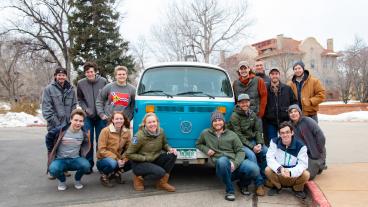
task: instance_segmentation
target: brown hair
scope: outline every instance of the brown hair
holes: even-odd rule
[[[97,68],[97,64],[96,63],[91,61],[92,62],[86,62],[83,66],[84,72],[85,72],[91,68],[93,68],[96,73],[97,71],[96,72]]]
[[[70,118],[71,116],[70,120],[71,118],[72,120],[75,115],[79,115],[83,117],[83,120],[86,116],[85,112],[81,109],[77,108],[78,109],[74,109],[71,113],[71,114]]]
[[[280,129],[287,127],[289,127],[292,133],[293,131],[293,126],[290,122],[286,121],[285,121],[281,123],[278,128],[278,131],[280,131]]]
[[[142,120],[141,124],[139,125],[139,129],[140,129],[144,128],[146,120],[148,117],[153,116],[156,118],[158,125],[157,127],[159,128],[160,126],[160,122],[156,114],[152,112],[149,112],[148,114],[147,112]]]
[[[109,124],[113,123],[112,121],[117,113],[118,114],[119,114],[123,116],[124,122],[124,128],[125,126],[128,130],[130,127],[130,121],[125,115],[123,112],[124,111],[114,111],[112,114],[111,118],[109,120]]]
[[[116,66],[114,70],[114,75],[116,75],[118,70],[119,72],[121,70],[126,72],[127,74],[128,72],[128,68],[126,66],[122,66],[118,65],[120,66]]]

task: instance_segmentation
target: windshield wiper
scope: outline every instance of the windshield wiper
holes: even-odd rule
[[[161,93],[167,96],[168,97],[173,98],[173,96],[169,94],[164,92],[161,90],[148,90],[150,91],[145,91],[138,94],[139,95],[141,95],[149,93]]]
[[[177,95],[185,95],[194,94],[192,95],[197,94],[202,94],[207,96],[211,99],[215,99],[215,97],[211,95],[204,93],[201,91],[186,91],[188,92],[184,92],[176,94]]]

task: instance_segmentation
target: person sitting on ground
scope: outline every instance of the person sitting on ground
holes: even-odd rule
[[[226,186],[226,190],[225,199],[229,201],[235,201],[235,191],[232,182],[234,180],[239,180],[240,192],[245,195],[249,195],[250,194],[247,189],[248,184],[258,176],[259,176],[259,168],[256,163],[249,160],[248,159],[244,160],[245,156],[245,152],[242,150],[243,146],[238,136],[232,131],[225,128],[225,122],[223,114],[217,111],[212,113],[211,118],[211,127],[203,130],[199,138],[196,143],[196,147],[201,151],[209,156],[215,165],[216,169],[216,174]]]
[[[155,113],[147,113],[144,117],[138,131],[132,140],[126,152],[128,159],[132,161],[132,169],[134,174],[133,181],[135,191],[144,191],[144,180],[148,178],[159,180],[156,185],[156,188],[171,192],[175,192],[175,187],[169,184],[168,182],[171,171],[175,164],[177,157],[177,153],[176,149],[170,147],[167,141],[164,131],[159,124],[159,120]]]
[[[299,140],[294,136],[293,127],[289,122],[282,122],[279,127],[279,131],[280,137],[276,137],[271,140],[269,148],[267,154],[267,166],[265,170],[265,174],[269,180],[269,184],[271,188],[268,193],[269,196],[274,196],[272,195],[278,194],[282,187],[291,187],[297,197],[303,199],[307,196],[304,192],[304,187],[305,183],[309,180],[308,163],[307,147]]]
[[[58,190],[62,191],[67,189],[66,180],[64,173],[66,171],[76,171],[75,176],[75,182],[74,187],[77,189],[82,189],[81,179],[83,175],[90,172],[91,165],[86,158],[85,158],[90,149],[90,143],[89,134],[85,133],[82,128],[86,114],[80,109],[76,109],[71,112],[70,124],[64,126],[60,126],[50,130],[46,136],[46,145],[48,153],[48,172],[53,176],[57,178],[59,182],[58,186]]]
[[[322,173],[323,170],[327,169],[326,162],[326,157],[325,138],[324,134],[322,130],[317,123],[312,118],[302,115],[302,112],[298,105],[295,104],[290,106],[288,110],[290,119],[292,124],[294,128],[294,132],[295,136],[303,142],[307,146],[308,152],[308,170],[310,173],[310,180],[315,179],[316,175]]]
[[[240,94],[237,100],[238,100],[236,107],[235,107],[228,124],[229,128],[237,134],[241,141],[243,145],[243,149],[247,158],[251,161],[257,164],[260,168],[260,175],[256,178],[255,183],[256,187],[256,194],[259,196],[265,196],[264,183],[265,179],[264,170],[267,165],[266,160],[267,147],[264,144],[264,140],[262,134],[262,129],[259,120],[257,120],[257,115],[250,108],[250,98],[248,94]]]
[[[126,150],[130,144],[131,136],[130,123],[126,116],[125,116],[123,112],[116,111],[112,113],[111,122],[107,127],[103,128],[100,134],[99,139],[97,157],[97,166],[98,170],[102,173],[100,180],[102,184],[107,187],[113,187],[113,185],[110,181],[110,179],[115,178],[118,183],[122,183],[120,173],[128,171],[131,169],[131,165],[130,161],[126,158]]]

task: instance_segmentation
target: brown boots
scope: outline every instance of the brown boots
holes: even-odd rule
[[[175,187],[171,185],[168,183],[169,175],[167,172],[157,183],[156,186],[156,188],[161,190],[165,190],[169,192],[175,192]]]
[[[134,175],[133,178],[134,189],[137,191],[143,191],[144,189],[144,178],[143,180],[142,176],[138,176]]]

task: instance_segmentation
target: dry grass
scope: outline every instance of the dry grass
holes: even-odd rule
[[[25,101],[27,100],[23,101],[14,102],[11,104],[11,108],[10,111],[13,112],[24,112],[28,114],[35,115],[33,116],[37,115],[37,111],[39,108],[39,102],[33,101]]]

